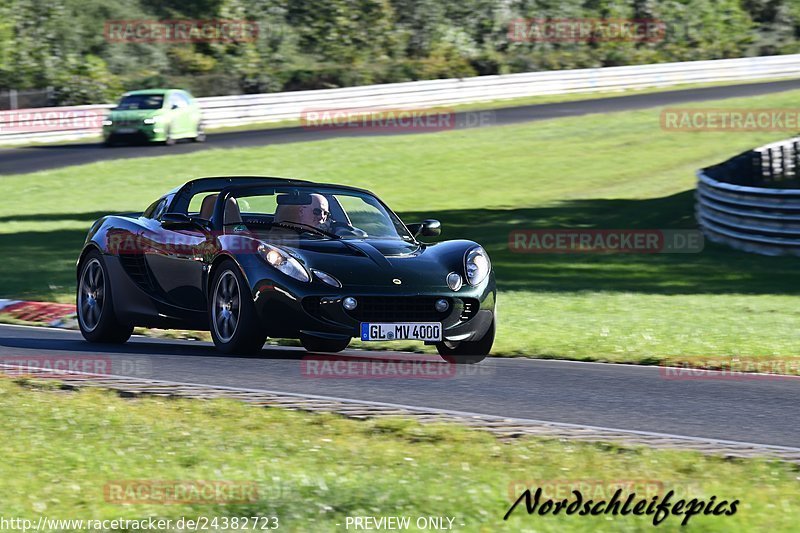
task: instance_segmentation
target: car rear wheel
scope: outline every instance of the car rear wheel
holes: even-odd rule
[[[336,340],[328,339],[324,339],[307,336],[302,336],[300,339],[302,345],[307,351],[312,352],[336,353],[345,350],[349,344],[351,339]]]
[[[81,263],[76,303],[79,327],[84,338],[90,342],[107,343],[124,343],[129,339],[133,331],[133,325],[121,323],[115,315],[113,297],[110,286],[110,282],[102,255],[97,251],[90,251]]]
[[[445,341],[436,344],[437,350],[442,357],[449,362],[455,364],[475,364],[483,361],[490,352],[494,341],[495,333],[495,321],[493,319],[489,328],[482,338],[476,341],[465,341],[455,342]]]
[[[212,338],[217,349],[225,353],[234,354],[252,354],[260,351],[266,339],[266,335],[261,333],[256,310],[252,300],[249,295],[248,286],[234,261],[227,260],[216,268],[208,307],[210,327]]]
[[[206,136],[204,124],[202,121],[197,124],[196,136],[193,139],[194,142],[206,142]]]

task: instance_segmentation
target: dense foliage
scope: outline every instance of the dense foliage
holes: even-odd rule
[[[69,104],[112,100],[121,90],[159,85],[183,86],[200,95],[279,91],[516,72],[800,52],[800,1],[792,0],[205,0],[3,0],[0,4],[0,89],[31,89],[52,87],[51,96],[57,103]],[[258,38],[245,42],[201,42],[185,44],[108,42],[104,29],[108,19],[246,19],[259,23]],[[655,19],[667,24],[663,38],[651,41],[525,42],[508,38],[509,22],[519,18],[590,19]]]

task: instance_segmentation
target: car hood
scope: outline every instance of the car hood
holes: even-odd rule
[[[336,277],[346,286],[381,286],[390,287],[398,285],[405,287],[446,287],[446,277],[449,272],[464,270],[461,266],[466,241],[451,241],[437,245],[433,245],[395,240],[370,239],[364,240],[348,240],[304,241],[292,250],[303,260],[307,267],[324,271]],[[394,280],[400,280],[399,284]]]
[[[162,109],[158,109],[154,110],[111,110],[109,114],[109,118],[119,120],[142,120],[148,118],[152,118],[162,113]]]

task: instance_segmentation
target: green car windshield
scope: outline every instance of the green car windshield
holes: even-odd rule
[[[159,109],[163,106],[164,98],[163,94],[143,94],[139,95],[129,95],[122,98],[116,109],[119,110],[154,110]]]

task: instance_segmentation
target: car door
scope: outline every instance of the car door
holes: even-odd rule
[[[200,129],[200,125],[202,121],[202,110],[198,101],[192,97],[189,93],[184,93],[189,103],[190,115],[191,124],[193,133],[196,135]]]
[[[189,227],[173,228],[165,228],[162,220],[156,220],[150,249],[146,256],[147,265],[167,303],[183,309],[196,310],[204,310],[206,306],[204,286],[204,275],[203,250],[207,248],[209,235],[198,229]]]
[[[172,93],[173,106],[177,106],[174,110],[175,116],[176,132],[176,136],[185,137],[190,136],[193,132],[193,126],[191,120],[191,116],[188,98],[187,100],[179,90]]]
[[[164,106],[166,122],[165,129],[169,132],[169,136],[173,138],[179,136],[180,126],[178,122],[179,114],[179,109],[174,97],[174,92],[168,92],[165,96]]]

